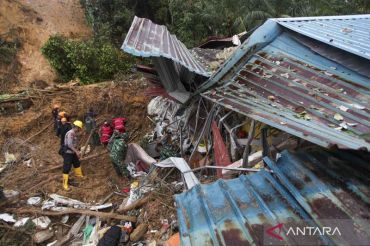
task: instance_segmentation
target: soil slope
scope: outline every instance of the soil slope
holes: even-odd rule
[[[21,65],[20,73],[18,77],[19,84],[16,87],[26,87],[36,80],[43,80],[50,84],[57,77],[45,58],[41,54],[40,49],[51,35],[60,34],[70,38],[80,39],[90,37],[91,31],[86,22],[83,11],[78,0],[1,0],[0,9],[0,34],[16,35],[21,42],[21,48],[17,55],[17,59]]]

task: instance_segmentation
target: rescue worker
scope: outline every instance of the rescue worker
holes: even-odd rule
[[[111,137],[113,133],[113,130],[110,124],[109,124],[106,120],[102,126],[101,125],[100,132],[100,141],[105,147],[108,144],[109,140]]]
[[[54,104],[53,107],[52,111],[52,115],[54,123],[54,130],[57,131],[58,123],[58,122],[59,107],[61,107],[57,104]]]
[[[100,145],[99,136],[97,127],[96,122],[96,118],[97,114],[98,113],[94,112],[93,108],[90,108],[88,112],[86,113],[84,118],[85,124],[85,130],[88,134],[92,134],[90,140],[89,144],[93,145],[91,146],[96,146]]]
[[[61,120],[61,124],[57,132],[57,136],[60,137],[60,147],[59,154],[62,155],[63,148],[65,139],[65,136],[68,131],[72,129],[72,125],[69,121],[67,117],[63,117]]]
[[[120,133],[125,133],[125,124],[127,120],[126,118],[122,117],[115,117],[117,118],[113,118],[112,121],[113,128],[114,130],[119,132]]]
[[[61,126],[61,119],[65,117],[66,117],[66,112],[64,111],[60,111],[58,114],[57,119],[57,123],[56,134],[58,137],[58,132],[61,130],[59,129]]]
[[[94,112],[93,108],[90,108],[88,112],[86,113],[84,118],[85,124],[85,129],[87,133],[90,133],[96,126],[96,122],[95,117],[98,115]]]
[[[65,136],[64,144],[63,149],[63,157],[64,161],[63,170],[63,187],[66,191],[70,190],[68,185],[69,173],[71,169],[72,165],[73,165],[75,176],[79,178],[84,178],[80,164],[80,153],[77,148],[78,148],[78,141],[79,135],[82,131],[83,127],[83,122],[77,120],[73,122],[72,129],[67,132]]]

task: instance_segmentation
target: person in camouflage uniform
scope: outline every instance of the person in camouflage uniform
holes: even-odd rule
[[[109,141],[108,146],[107,146],[110,153],[110,157],[113,165],[117,174],[117,175],[122,176],[128,177],[129,173],[126,166],[123,162],[125,158],[127,151],[127,147],[128,134],[127,132],[123,133],[117,132],[119,131],[114,131],[113,135],[112,136]]]

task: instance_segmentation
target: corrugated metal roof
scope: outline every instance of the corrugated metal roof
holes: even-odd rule
[[[365,15],[332,16],[320,17],[310,17],[288,18],[283,18],[273,19],[281,25],[294,31],[328,44],[365,58],[370,59],[370,14]]]
[[[162,57],[170,59],[186,67],[190,71],[209,78],[210,74],[198,61],[196,61],[192,55],[182,42],[177,39],[175,35],[170,34],[165,26],[155,24],[149,20],[144,18],[140,18],[135,16],[135,17],[129,31],[121,48],[126,52],[136,56],[147,57]]]
[[[350,220],[351,227],[342,238],[332,237],[317,237],[310,241],[311,245],[323,244],[328,245],[341,243],[345,245],[353,242],[353,235],[360,242],[366,242],[369,238],[370,225],[367,219],[370,215],[368,198],[370,180],[368,163],[348,154],[344,160],[326,152],[318,151],[307,153],[290,153],[285,151],[276,164],[267,159],[267,163],[273,170],[278,179],[268,172],[262,171],[230,180],[219,180],[211,184],[196,186],[192,189],[175,197],[180,228],[181,245],[262,245],[266,243],[266,228],[282,223],[286,225],[298,225],[304,220],[309,226],[325,226],[329,218]],[[283,233],[284,245],[293,245],[302,244],[301,238],[292,236],[285,237]],[[326,168],[327,164],[333,169]]]
[[[248,60],[227,72],[231,78],[223,86],[204,92],[203,96],[214,102],[241,113],[247,116],[324,147],[329,147],[335,144],[342,148],[358,149],[363,148],[370,150],[369,136],[370,130],[370,79],[355,72],[337,63],[319,55],[296,39],[294,33],[283,32],[265,47],[256,52],[249,55]],[[339,126],[347,129],[337,130]]]
[[[237,48],[238,47],[228,47],[230,48],[220,49],[214,49],[194,48],[190,50],[190,51],[195,59],[200,63],[208,70],[206,71],[211,71],[212,73],[218,69],[225,61],[227,59],[228,59]]]

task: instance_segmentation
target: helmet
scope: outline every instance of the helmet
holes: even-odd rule
[[[67,122],[67,120],[64,116],[61,120],[61,122]]]
[[[82,121],[78,120],[77,120],[73,122],[73,126],[74,125],[82,129],[83,127],[83,125]]]
[[[63,118],[65,116],[66,112],[64,111],[62,111],[58,113],[59,116]]]

